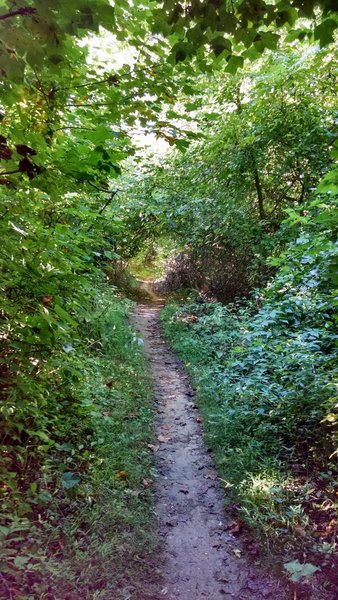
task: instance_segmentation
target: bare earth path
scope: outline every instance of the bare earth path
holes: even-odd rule
[[[222,505],[222,494],[212,462],[212,458],[203,443],[202,429],[194,401],[194,395],[181,364],[165,343],[159,325],[159,305],[139,305],[134,312],[133,323],[143,340],[145,352],[149,360],[153,378],[157,413],[156,433],[159,449],[155,448],[158,465],[158,475],[156,487],[156,511],[159,522],[159,531],[164,540],[164,587],[159,592],[159,599],[176,600],[261,600],[265,599],[284,600],[288,597],[281,583],[258,571],[245,556],[245,552],[238,539],[229,534],[226,529],[228,519]]]

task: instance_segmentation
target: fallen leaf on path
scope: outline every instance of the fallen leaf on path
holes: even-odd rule
[[[227,529],[231,534],[235,535],[239,535],[241,532],[243,528],[244,523],[241,519],[237,519],[227,525]]]
[[[216,571],[215,576],[216,581],[223,583],[228,583],[229,581],[229,579],[221,572],[217,572]]]
[[[169,430],[171,429],[171,426],[168,424],[163,424],[162,427],[162,429]]]
[[[156,453],[158,451],[160,446],[159,445],[149,444],[146,446],[154,453]]]
[[[165,435],[161,434],[157,436],[158,441],[162,443],[166,443],[170,441],[171,440],[171,436],[169,435]]]
[[[213,469],[208,469],[208,470],[204,476],[204,478],[209,479],[214,481],[215,480],[219,477],[218,476],[217,472]]]
[[[196,416],[196,422],[198,423],[202,423],[202,420],[201,416],[197,415],[199,416]]]
[[[169,520],[165,521],[165,525],[172,527],[173,527],[177,526],[178,522],[177,519],[171,519],[173,520]]]

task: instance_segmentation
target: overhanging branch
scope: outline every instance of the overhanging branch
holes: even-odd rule
[[[36,9],[32,7],[23,7],[9,12],[2,15],[0,15],[0,21],[3,20],[13,17],[18,16],[24,16],[32,14],[36,12]]]

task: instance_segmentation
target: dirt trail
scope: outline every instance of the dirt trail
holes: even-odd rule
[[[181,364],[165,343],[159,325],[159,305],[138,305],[133,318],[134,325],[143,340],[145,352],[149,360],[153,378],[157,413],[156,432],[159,448],[155,448],[158,466],[158,475],[156,487],[156,511],[159,522],[159,531],[164,540],[164,587],[159,593],[159,599],[176,600],[261,600],[265,599],[284,600],[288,597],[282,584],[260,572],[245,557],[245,552],[238,539],[229,534],[226,529],[228,519],[222,507],[222,494],[212,462],[212,457],[203,443],[202,428],[194,400],[194,394]]]

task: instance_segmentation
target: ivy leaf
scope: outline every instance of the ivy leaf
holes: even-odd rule
[[[80,476],[71,472],[65,472],[62,477],[62,484],[63,488],[67,490],[71,489],[80,483],[81,479]]]
[[[302,564],[297,560],[295,560],[284,564],[285,569],[290,573],[292,581],[297,582],[303,577],[308,577],[313,575],[317,571],[321,569],[310,563],[306,563]]]

